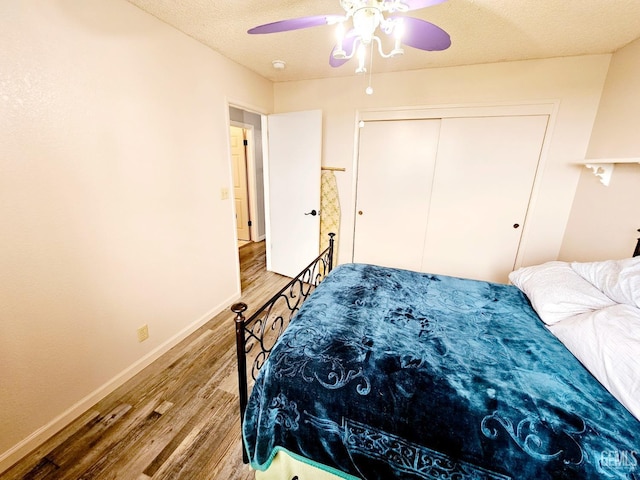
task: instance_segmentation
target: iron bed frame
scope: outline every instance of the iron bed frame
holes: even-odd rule
[[[255,357],[251,366],[251,377],[254,382],[258,373],[269,356],[276,340],[286,328],[294,314],[298,311],[301,305],[320,282],[332,271],[334,263],[334,233],[329,233],[329,246],[302,271],[247,319],[244,314],[248,307],[245,303],[240,302],[232,305],[231,309],[235,316],[236,345],[239,394],[240,416],[242,425],[248,400],[249,387],[247,371],[247,356],[253,353]],[[243,463],[249,463],[248,455],[242,437],[242,447]],[[640,256],[640,237],[638,238],[632,257]],[[253,352],[254,346],[258,348],[258,352]]]
[[[251,373],[251,379],[255,381],[258,373],[269,356],[276,340],[288,325],[290,320],[299,309],[301,305],[315,288],[333,269],[334,259],[334,233],[329,233],[329,246],[323,251],[304,269],[278,292],[247,319],[244,314],[248,307],[245,303],[240,302],[232,305],[231,310],[236,314],[235,319],[236,345],[240,410],[241,426],[244,419],[244,413],[248,402],[249,380],[247,373],[247,365],[248,355],[256,355],[252,358]],[[243,463],[250,463],[243,441]]]

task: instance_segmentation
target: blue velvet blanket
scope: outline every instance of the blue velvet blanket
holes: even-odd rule
[[[380,479],[602,479],[640,479],[640,423],[601,385],[543,325],[524,296],[516,287],[359,264],[346,264],[333,271],[305,303],[279,341],[256,381],[246,412],[243,433],[253,468],[266,470],[276,452],[281,449],[347,478]]]

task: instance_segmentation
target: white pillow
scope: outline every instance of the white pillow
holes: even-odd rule
[[[640,308],[640,257],[626,259],[584,263],[574,262],[570,265],[580,276],[594,285],[606,295],[618,303],[623,303]]]
[[[634,416],[640,420],[640,309],[624,304],[619,304],[595,312],[585,313],[548,327],[549,329],[581,362]]]
[[[539,265],[521,268],[508,275],[511,282],[527,295],[533,307],[545,324],[551,325],[575,315],[615,305],[615,302],[575,272],[567,262],[553,261]]]

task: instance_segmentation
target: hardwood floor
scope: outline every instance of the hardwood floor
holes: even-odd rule
[[[253,471],[242,463],[237,392],[233,314],[226,309],[121,387],[102,400],[73,423],[46,442],[0,476],[0,480],[60,480],[119,479],[134,480],[179,479],[200,480],[212,479],[247,480],[253,478]],[[255,308],[263,303],[290,279],[265,271],[264,241],[241,247],[239,251],[241,267],[242,300]]]

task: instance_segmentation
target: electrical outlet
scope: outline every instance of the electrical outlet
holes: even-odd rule
[[[142,342],[148,339],[149,337],[148,325],[145,324],[137,329],[137,334],[139,343],[140,342]]]
[[[222,188],[221,189],[221,199],[224,200],[225,200],[229,198],[229,192],[228,188],[224,187]]]

